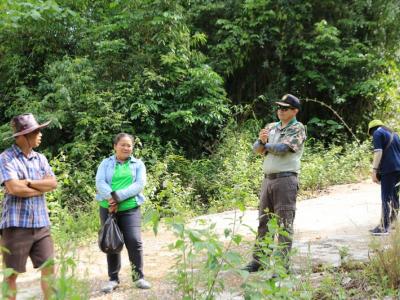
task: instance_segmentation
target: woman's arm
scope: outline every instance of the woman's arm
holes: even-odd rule
[[[110,186],[106,181],[106,177],[107,165],[106,160],[103,160],[99,166],[96,175],[96,192],[97,190],[96,200],[100,201],[103,200],[107,200],[111,198],[111,194],[112,190]]]
[[[127,199],[135,196],[142,192],[146,183],[146,169],[144,163],[139,160],[135,163],[137,163],[135,181],[128,188],[116,191],[115,194],[118,202],[121,202]]]

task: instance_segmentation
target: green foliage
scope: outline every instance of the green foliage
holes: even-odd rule
[[[311,136],[318,136],[324,141],[339,142],[345,138],[344,132],[343,130],[344,126],[340,124],[333,120],[322,120],[316,117],[315,117],[308,121],[307,126],[307,133]]]
[[[400,125],[398,121],[398,115],[400,111],[400,68],[398,64],[394,61],[390,61],[387,65],[388,68],[386,72],[382,72],[379,76],[379,93],[377,97],[377,101],[375,103],[376,108],[372,116],[369,116],[369,120],[376,119],[380,119],[391,128],[392,128],[398,132],[400,129]]]
[[[235,252],[231,252],[228,248],[225,252],[223,245],[214,231],[215,224],[203,229],[189,229],[182,220],[172,219],[170,224],[178,239],[169,248],[179,251],[176,260],[176,270],[175,279],[177,283],[177,289],[182,294],[182,299],[214,299],[215,293],[223,289],[223,283],[217,279],[222,268],[223,263],[226,259],[228,264],[232,263],[232,259],[236,261],[238,256]]]
[[[272,218],[268,225],[270,231],[262,242],[261,249],[265,254],[260,257],[266,269],[254,277],[250,277],[248,272],[240,269],[244,262],[244,256],[237,250],[243,247],[244,242],[243,238],[237,231],[241,223],[240,215],[235,214],[232,221],[232,227],[224,229],[223,238],[216,230],[216,224],[207,224],[205,220],[187,225],[181,218],[169,218],[166,223],[174,230],[177,240],[169,247],[177,252],[174,268],[174,279],[177,285],[177,289],[181,294],[183,299],[216,299],[221,292],[228,288],[236,291],[237,287],[231,287],[223,275],[232,272],[243,282],[242,286],[245,299],[306,299],[305,294],[296,290],[295,279],[289,276],[284,266],[284,262],[279,254],[283,247],[275,241],[276,234],[287,234],[278,224],[276,219]],[[278,274],[278,278],[271,278],[272,274]],[[283,285],[277,281],[284,281]]]
[[[57,258],[53,261],[47,263],[42,267],[46,267],[48,263],[55,264],[55,268],[56,270],[54,279],[50,279],[50,285],[52,288],[53,293],[50,299],[59,300],[74,300],[89,299],[89,290],[87,284],[82,280],[82,276],[78,276],[78,273],[75,252],[74,248],[76,245],[73,248],[65,247],[61,250]]]
[[[310,0],[298,2],[259,0],[243,1],[237,0],[225,1],[217,0],[212,2],[196,1],[185,2],[194,30],[207,33],[208,41],[203,50],[210,59],[213,67],[227,79],[227,92],[235,104],[259,103],[254,108],[254,112],[265,119],[265,106],[260,101],[260,94],[269,99],[276,99],[290,91],[303,99],[308,98],[318,99],[333,106],[353,126],[366,127],[359,122],[364,122],[364,116],[374,111],[377,97],[381,91],[381,77],[394,67],[387,62],[398,61],[397,47],[400,37],[400,31],[397,23],[400,13],[398,1],[318,1]],[[321,119],[332,119],[331,113],[312,103],[307,103],[303,112],[305,122],[315,116]]]
[[[387,288],[382,282],[382,278],[377,277],[375,271],[371,268],[374,264],[351,260],[348,260],[339,267],[328,266],[324,270],[319,272],[322,276],[320,282],[314,282],[313,286],[311,299],[382,299],[387,298],[389,299],[398,297],[398,293],[397,289]]]
[[[61,207],[75,208],[73,210],[78,210],[85,209],[87,203],[93,202],[93,197],[95,193],[94,180],[93,178],[94,174],[89,172],[85,169],[74,169],[77,167],[71,159],[70,159],[61,152],[59,156],[50,161],[50,163],[56,175],[58,182],[58,189],[47,196],[48,202],[56,202]],[[98,166],[91,162],[81,162],[84,166],[89,168],[89,170],[93,169]]]
[[[90,205],[83,210],[72,212],[68,209],[59,207],[53,202],[48,203],[49,210],[51,211],[50,215],[52,224],[52,235],[57,245],[64,246],[68,244],[72,241],[77,244],[87,241],[95,236],[100,228],[99,209],[97,203],[93,201]]]
[[[353,39],[352,43],[348,45],[344,38],[341,38],[341,33],[336,27],[329,24],[325,19],[315,24],[313,35],[314,39],[308,42],[303,42],[299,44],[303,50],[303,54],[296,63],[297,67],[301,72],[292,79],[303,87],[313,86],[315,90],[315,95],[328,95],[334,105],[348,102],[355,96],[362,96],[365,100],[371,100],[367,97],[376,93],[375,88],[377,82],[368,82],[369,76],[374,74],[375,69],[382,67],[383,61],[377,59],[378,57],[371,53],[366,45]]]
[[[8,284],[3,280],[0,286],[1,286],[1,296],[4,298],[12,296],[14,296],[12,292],[9,288]],[[10,275],[14,274],[14,270],[10,268],[2,268],[0,272],[0,273],[4,278],[7,277],[12,276]],[[0,258],[3,259],[3,252],[9,253],[8,249],[4,248],[5,247],[0,246]]]
[[[192,215],[197,212],[218,211],[256,205],[262,176],[261,158],[252,153],[251,146],[261,125],[254,118],[270,121],[276,116],[271,106],[276,99],[289,91],[303,98],[315,98],[332,107],[363,137],[368,119],[380,117],[394,128],[399,128],[396,119],[399,112],[399,65],[398,46],[400,38],[398,1],[333,1],[235,0],[191,1],[151,0],[131,1],[38,0],[16,1],[0,0],[0,123],[0,151],[11,145],[9,122],[12,116],[29,111],[38,116],[39,121],[52,120],[50,127],[44,131],[42,150],[49,159],[59,181],[59,188],[47,197],[56,240],[60,245],[69,239],[79,240],[95,233],[98,227],[97,204],[94,200],[94,175],[99,162],[112,152],[111,137],[122,131],[136,135],[135,155],[144,159],[148,170],[147,201],[144,206],[145,223],[152,222],[156,233],[160,216]],[[355,181],[367,174],[370,158],[367,142],[359,146],[347,140],[341,124],[317,104],[306,102],[299,117],[308,127],[310,136],[319,140],[307,140],[300,178],[303,194],[329,185]],[[223,287],[215,279],[223,268],[221,261],[239,262],[235,253],[227,251],[211,231],[195,231],[182,227],[179,233],[185,244],[188,238],[192,246],[176,245],[178,249],[197,252],[207,257],[206,269],[211,271],[203,286],[209,291]],[[287,290],[266,279],[266,285],[246,286],[249,297],[291,297],[290,280]],[[63,283],[69,283],[73,262],[66,259]],[[180,279],[186,281],[183,290],[189,294],[195,292],[183,270]],[[342,288],[332,293],[339,297],[346,295]],[[68,292],[59,297],[76,297]]]
[[[58,142],[50,142],[53,152],[66,144],[77,143],[85,137],[103,152],[105,136],[124,130],[140,135],[143,140],[164,143],[172,140],[192,155],[198,156],[216,135],[230,113],[224,89],[224,84],[235,103],[245,104],[259,101],[261,96],[274,99],[289,89],[303,97],[317,98],[336,107],[352,125],[363,120],[364,113],[371,113],[376,107],[375,98],[389,89],[380,78],[398,64],[395,54],[399,33],[396,21],[400,12],[396,1],[356,1],[350,4],[345,1],[310,1],[288,4],[284,1],[192,1],[98,1],[91,3],[84,1],[4,1],[0,8],[1,19],[0,26],[0,89],[3,101],[0,106],[0,119],[7,122],[12,115],[29,110],[53,120],[53,130]],[[314,116],[320,119],[330,119],[329,112],[310,105],[303,116],[307,120]],[[360,118],[354,118],[343,106],[350,104],[358,109]],[[253,109],[265,118],[264,110],[257,106]]]
[[[180,175],[170,170],[171,165],[177,164],[181,160],[186,161],[183,157],[171,154],[166,156],[163,161],[158,161],[150,170],[148,178],[148,182],[145,191],[145,196],[152,200],[144,203],[145,209],[152,207],[156,209],[165,216],[183,215],[190,216],[197,206],[194,200],[195,196],[191,187],[183,184]]]
[[[62,152],[59,156],[50,161],[50,163],[56,175],[58,182],[58,188],[54,191],[46,195],[47,204],[49,209],[49,213],[52,224],[52,232],[55,240],[58,245],[65,245],[72,241],[83,241],[93,236],[99,230],[98,204],[94,199],[95,190],[94,183],[93,174],[84,169],[77,169]],[[94,167],[92,162],[85,162],[85,164]]]
[[[145,190],[146,196],[152,201],[145,203],[145,207],[151,207],[160,211],[162,215],[190,214],[196,212],[222,211],[231,209],[257,205],[259,191],[262,179],[262,157],[253,154],[251,146],[255,139],[258,126],[255,122],[248,122],[239,128],[233,124],[226,127],[221,135],[222,139],[220,143],[214,147],[212,154],[207,157],[195,160],[188,160],[181,155],[170,153],[165,156],[162,161],[157,161],[148,169],[149,173],[148,184]],[[361,145],[353,143],[341,146],[332,144],[327,147],[313,140],[309,140],[306,144],[300,176],[301,189],[300,194],[305,195],[311,192],[322,189],[330,185],[354,182],[366,177],[369,173],[371,157],[369,141]]]
[[[0,108],[0,119],[5,120],[20,112],[30,111],[53,120],[55,138],[50,145],[72,151],[76,148],[80,155],[90,160],[93,152],[103,154],[109,143],[110,136],[121,131],[137,134],[147,141],[164,142],[174,140],[194,155],[206,140],[213,138],[229,114],[228,104],[223,87],[223,80],[207,64],[206,58],[196,50],[197,46],[205,42],[205,36],[199,33],[192,34],[184,21],[182,8],[174,1],[118,1],[110,5],[108,1],[92,3],[74,3],[36,0],[36,1],[15,3],[11,0],[4,5],[5,17],[0,32],[2,58],[0,62],[1,77],[0,89],[5,95],[5,100]],[[79,150],[81,141],[92,144]],[[26,60],[26,53],[32,55],[34,59]],[[76,160],[76,153],[72,153],[72,159]]]
[[[230,113],[223,85],[223,79],[209,67],[205,56],[195,49],[206,42],[205,36],[200,33],[192,33],[185,22],[183,9],[173,1],[116,1],[111,4],[107,1],[92,2],[48,1],[35,0],[27,2],[6,1],[1,7],[2,20],[0,26],[0,94],[2,98],[0,106],[0,121],[8,122],[13,115],[30,111],[41,120],[52,120],[50,127],[44,132],[43,145],[60,182],[60,188],[49,198],[52,208],[59,207],[53,214],[61,213],[66,207],[69,211],[86,210],[94,195],[93,179],[99,161],[109,155],[112,149],[111,138],[119,132],[127,132],[139,137],[139,141],[158,149],[157,156],[162,154],[163,145],[168,144],[185,148],[185,154],[200,156],[203,151],[202,147],[214,138]],[[156,200],[162,204],[165,198],[173,199],[184,190],[179,190],[176,175],[171,175],[169,181],[165,178],[162,183],[166,187]],[[11,135],[9,126],[5,125],[0,128],[0,136],[6,137]],[[1,141],[0,149],[8,147],[13,140]],[[154,157],[155,149],[149,156]]]
[[[258,191],[261,181],[260,162],[252,152],[251,147],[253,139],[248,129],[241,130],[233,124],[231,125],[225,128],[221,136],[222,141],[208,159],[194,161],[189,168],[186,168],[192,176],[191,183],[194,188],[198,191],[202,203],[213,210],[221,211],[236,207],[244,207],[250,205],[255,205],[258,201],[257,197]],[[250,122],[248,125],[252,129],[254,125]]]
[[[301,186],[303,190],[320,190],[330,185],[354,182],[368,175],[371,160],[370,143],[366,142],[361,145],[355,143],[342,146],[332,145],[327,149],[320,144],[309,141],[306,146],[302,161],[302,165],[300,177]]]
[[[34,0],[30,1],[1,1],[0,9],[0,120],[4,125],[0,127],[0,138],[10,136],[9,120],[14,115],[30,111],[37,115],[40,121],[52,120],[50,127],[45,131],[42,146],[55,168],[60,181],[60,189],[49,200],[63,209],[83,209],[94,200],[93,176],[100,160],[111,153],[111,137],[122,130],[138,137],[139,150],[149,169],[151,190],[147,192],[155,207],[165,207],[165,214],[173,214],[174,209],[221,210],[240,205],[255,205],[260,182],[259,161],[249,150],[255,134],[241,128],[243,123],[233,124],[232,114],[241,121],[260,115],[264,123],[275,116],[270,107],[274,99],[290,90],[301,98],[313,97],[333,106],[352,125],[360,127],[380,107],[384,115],[396,116],[391,108],[397,96],[398,59],[394,54],[399,38],[398,20],[399,10],[394,1],[355,1],[350,4],[345,1],[308,1],[297,3],[263,0],[239,1],[107,1]],[[344,143],[346,136],[330,112],[307,102],[301,116],[310,127],[310,134],[329,141]],[[317,183],[316,174],[306,174],[306,190],[309,181],[314,189],[327,183]],[[9,146],[12,140],[0,141],[0,151]],[[231,106],[227,93],[236,105]],[[244,127],[256,128],[245,123]]]
[[[375,254],[371,257],[370,271],[373,275],[375,281],[380,282],[383,287],[394,290],[398,289],[400,282],[400,265],[399,258],[398,254],[400,249],[400,231],[396,225],[396,230],[393,230],[388,240],[384,241],[380,240],[373,240],[371,244],[371,248]]]
[[[283,245],[277,243],[277,236],[280,235],[287,236],[288,234],[280,225],[277,217],[272,216],[268,224],[268,232],[262,241],[258,241],[262,254],[259,259],[264,269],[262,272],[258,272],[251,277],[246,278],[242,286],[244,290],[244,299],[309,299],[310,295],[310,292],[301,288],[299,280],[290,274],[289,269],[289,261],[294,252],[289,253],[287,257],[283,257]]]

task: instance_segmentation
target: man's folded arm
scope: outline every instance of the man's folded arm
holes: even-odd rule
[[[12,180],[5,181],[4,184],[6,188],[6,193],[19,197],[24,198],[30,197],[39,196],[43,194],[43,192],[27,186],[27,180],[11,179]]]
[[[44,192],[49,192],[57,188],[57,182],[56,177],[52,176],[47,176],[42,179],[38,180],[30,180],[30,187],[43,193]]]

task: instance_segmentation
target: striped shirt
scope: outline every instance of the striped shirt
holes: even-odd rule
[[[0,224],[0,229],[12,227],[33,228],[48,227],[50,223],[44,195],[24,198],[5,193],[2,205],[2,212]],[[13,179],[17,179],[21,180],[26,179],[36,180],[43,179],[44,176],[55,176],[45,156],[32,150],[27,158],[16,144],[0,154],[0,185],[3,186],[5,182]]]

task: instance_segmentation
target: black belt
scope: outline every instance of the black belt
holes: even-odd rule
[[[296,176],[297,176],[297,173],[295,172],[281,172],[279,173],[265,174],[264,177],[270,179],[274,179],[283,177]]]

